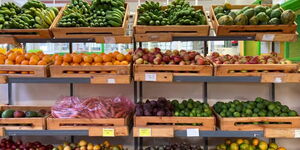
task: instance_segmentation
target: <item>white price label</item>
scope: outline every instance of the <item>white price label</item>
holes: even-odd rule
[[[187,137],[197,137],[201,134],[199,134],[199,129],[187,129]]]
[[[106,43],[111,44],[115,44],[116,42],[115,37],[109,36],[108,36],[104,37],[105,44]]]
[[[156,81],[156,74],[154,73],[146,73],[145,76],[145,81]]]
[[[282,83],[282,78],[280,77],[275,77],[274,82],[275,83]]]
[[[275,35],[273,34],[264,34],[262,40],[265,41],[273,41],[275,37]]]
[[[294,137],[296,138],[300,138],[300,130],[295,130],[294,133]]]
[[[107,78],[107,83],[111,84],[115,84],[116,83],[115,79],[109,78],[108,80]]]

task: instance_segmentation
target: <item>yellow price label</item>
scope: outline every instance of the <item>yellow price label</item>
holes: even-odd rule
[[[151,128],[139,128],[139,136],[144,137],[151,137],[152,132],[151,134]]]
[[[115,130],[110,128],[103,128],[103,136],[108,137],[114,137],[115,135]]]

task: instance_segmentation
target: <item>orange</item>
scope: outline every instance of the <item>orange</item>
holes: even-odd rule
[[[1,53],[0,54],[0,59],[6,59],[7,57],[7,56]]]
[[[71,54],[65,54],[63,57],[63,61],[68,63],[72,61],[72,58]]]
[[[29,65],[29,61],[27,60],[23,60],[21,63],[21,65]]]
[[[8,59],[6,61],[5,59],[5,64],[8,65],[13,65],[14,63],[14,62]]]
[[[5,59],[1,58],[0,59],[0,64],[4,64],[5,63]]]
[[[93,57],[96,57],[97,55],[98,54],[94,53],[90,55]]]
[[[45,55],[42,59],[42,61],[46,62],[48,64],[50,61],[51,63],[51,57],[49,55]]]
[[[45,55],[46,54],[44,54],[40,54],[38,55],[41,60]]]
[[[259,143],[260,142],[259,139],[255,138],[253,138],[252,141],[252,145],[257,146]]]
[[[7,74],[7,71],[0,71],[0,74]]]
[[[102,57],[98,55],[94,57],[94,62],[97,63],[102,63],[103,61]]]
[[[103,65],[113,65],[112,62],[107,62]]]
[[[67,74],[73,74],[75,72],[71,71],[67,71]]]
[[[30,71],[29,74],[34,74],[34,71]]]
[[[282,147],[280,147],[276,150],[286,150],[286,148]]]
[[[95,74],[97,72],[93,71],[88,72],[91,74]]]
[[[114,71],[111,71],[110,74],[116,74],[118,72]]]
[[[114,61],[113,65],[120,65],[122,63],[119,61]]]
[[[57,55],[55,58],[55,60],[63,61],[63,56]]]
[[[126,54],[125,56],[127,61],[130,62],[131,62],[132,58],[132,57],[130,54]]]
[[[43,60],[39,61],[37,65],[46,65],[48,64],[44,61]]]
[[[80,64],[78,63],[73,63],[72,66],[80,66]]]
[[[55,60],[54,65],[61,65],[62,64],[62,60]]]
[[[82,56],[80,55],[75,54],[74,56],[73,54],[73,63],[80,63],[82,60]]]
[[[127,61],[123,61],[122,60],[121,65],[128,65],[128,62]]]
[[[82,67],[85,63],[86,62],[81,62],[80,64]]]
[[[84,66],[91,66],[91,64],[87,62],[82,65]]]
[[[102,66],[102,63],[95,63],[94,66]]]
[[[112,53],[115,58],[119,53],[120,55],[120,52],[119,51],[115,51]]]
[[[30,73],[26,71],[22,71],[21,74],[28,74]]]
[[[70,66],[68,62],[64,62],[60,65],[63,66]]]
[[[93,57],[92,57],[88,55],[83,57],[85,63],[92,63],[93,61]]]
[[[38,62],[40,60],[39,56],[35,55],[33,55],[29,58],[31,59],[29,60],[34,59]]]
[[[17,54],[16,53],[12,53],[10,54],[9,54],[7,59],[12,61],[16,61],[15,60],[17,56]]]
[[[31,58],[32,54],[33,53],[27,53],[24,55],[27,60],[29,60]]]
[[[16,74],[16,72],[14,71],[8,71],[8,74]]]
[[[39,61],[35,59],[33,59],[31,58],[29,62],[29,65],[37,65]]]
[[[106,62],[111,62],[112,61],[112,57],[109,55],[103,55],[103,61]]]
[[[78,74],[84,74],[86,72],[84,71],[79,71]]]
[[[244,140],[242,139],[237,139],[236,143],[239,145],[243,143]]]
[[[26,59],[25,58],[23,55],[18,55],[15,60],[16,64],[21,64],[22,61]]]
[[[121,54],[118,54],[116,57],[117,60],[122,61],[126,59],[125,55]]]

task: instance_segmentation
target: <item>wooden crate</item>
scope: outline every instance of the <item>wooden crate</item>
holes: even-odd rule
[[[121,84],[126,84],[130,83],[131,79],[130,78],[130,65],[122,65],[102,66],[65,66],[51,65],[50,68],[51,77],[86,77],[91,78],[91,83],[99,84],[101,83],[105,83],[116,84],[114,83]]]
[[[300,73],[262,73],[261,80],[262,83],[299,83],[300,81]]]
[[[300,128],[300,119],[299,115],[298,117],[237,117],[239,118],[234,117],[228,118],[224,118],[217,114],[217,123],[220,129],[224,131],[261,131],[266,129],[267,128]],[[283,124],[238,124],[241,123],[253,123],[256,122],[274,122],[285,123]]]
[[[38,117],[34,118],[0,118],[0,128],[4,129],[5,130],[42,130],[46,129],[46,117]],[[25,111],[29,110],[38,111],[42,109],[44,109],[48,111],[50,111],[50,107],[46,106],[17,106],[7,105],[4,105],[0,106],[1,111],[8,109],[11,109]]]
[[[0,76],[0,84],[4,84],[7,83],[7,76]]]
[[[47,129],[50,130],[88,130],[89,134],[89,136],[104,136],[103,133],[103,129],[113,129],[114,131],[114,136],[128,136],[129,133],[128,128],[129,121],[130,117],[124,118],[112,118],[94,119],[74,118],[58,118],[48,117],[47,120]]]
[[[212,76],[213,70],[213,66],[211,65],[161,65],[141,64],[135,64],[134,67],[134,75],[135,81],[147,81],[166,82],[172,82],[174,76]],[[155,79],[151,80],[148,80],[147,77],[148,75],[155,76]]]
[[[139,25],[137,24],[138,18],[138,12],[136,9],[136,14],[134,20],[134,26],[133,24],[135,40],[139,42],[158,41],[172,41],[172,37],[196,36],[207,36],[209,35],[210,27],[207,21],[207,25],[173,25],[157,26],[143,25]],[[201,6],[192,6],[197,10],[201,9],[204,13],[205,12],[204,8]],[[163,10],[167,8],[167,6],[163,6]],[[205,13],[206,20],[209,20],[208,19]]]
[[[185,130],[190,128],[202,130],[207,130],[211,131],[215,130],[215,118],[213,117],[179,117],[171,116],[173,117],[167,116],[135,116],[134,119],[134,126],[137,127],[170,127],[174,129],[175,130]],[[191,125],[194,123],[200,124],[202,125]]]
[[[299,138],[299,136],[300,128],[266,128],[264,131],[264,136],[267,138]]]
[[[220,5],[212,5],[210,11],[212,24],[214,29],[215,29],[217,37],[218,36],[255,36],[259,33],[272,34],[295,34],[297,29],[297,27],[296,23],[292,25],[220,25],[217,20],[216,17],[216,15],[213,10],[216,7]],[[257,6],[255,5],[232,5],[232,9],[241,9],[246,6],[253,7]]]
[[[126,30],[128,26],[129,12],[128,4],[126,3],[126,8],[124,17],[122,27],[58,27],[57,25],[63,16],[63,12],[67,7],[67,5],[61,9],[59,13],[57,18],[54,21],[50,28],[50,29],[54,35],[55,38],[96,38],[98,42],[103,40],[106,37],[118,35],[123,35],[123,37],[126,33]]]
[[[47,77],[49,73],[48,67],[50,67],[47,65],[0,65],[0,69],[0,76],[17,77]],[[2,71],[9,71],[12,73],[5,74],[1,74],[4,72],[1,72]],[[22,72],[30,72],[27,74],[22,74]]]
[[[214,67],[215,76],[260,76],[267,71],[269,71],[266,73],[287,73],[296,72],[298,67],[297,64],[215,64]],[[248,72],[243,72],[246,71]]]

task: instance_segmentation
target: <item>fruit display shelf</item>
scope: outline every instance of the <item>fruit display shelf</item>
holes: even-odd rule
[[[295,37],[296,33],[297,25],[295,22],[293,25],[220,25],[216,17],[214,10],[217,6],[221,6],[219,5],[212,5],[210,10],[210,14],[212,14],[212,24],[215,30],[216,30],[216,34],[219,36],[241,35],[252,36],[257,36],[261,37],[261,35],[257,35],[257,33],[262,34],[286,34],[290,36]],[[257,5],[233,5],[232,4],[231,9],[241,9],[248,6],[250,7],[254,7]],[[276,37],[272,37],[273,40]]]
[[[2,118],[0,118],[0,127],[2,131],[2,136],[5,135],[5,130],[45,130],[46,128],[46,116],[44,117],[28,117],[30,116],[25,117],[25,113],[23,111],[41,111],[39,110],[49,111],[50,109],[50,107],[46,106],[18,106],[6,105],[2,105],[0,108],[3,113],[2,114]],[[3,110],[10,110],[10,112],[6,112]],[[17,112],[18,110],[19,113],[18,115]],[[24,113],[20,114],[20,112],[22,112]],[[17,110],[17,111],[13,111],[16,110]]]
[[[3,74],[0,74],[0,75],[4,76],[13,77],[48,77],[49,74],[48,69],[49,65],[28,65],[24,66],[18,65],[0,65],[0,72]],[[6,72],[8,73],[5,73]]]

